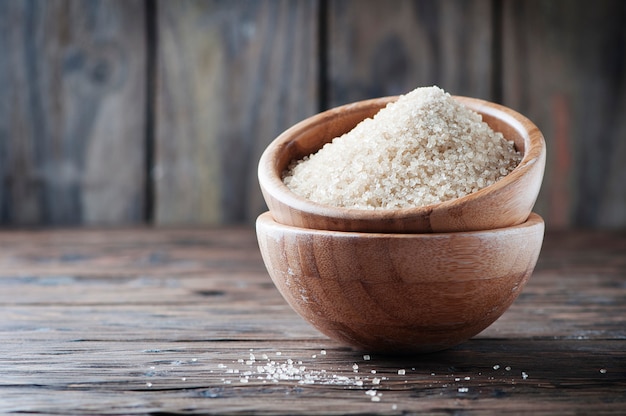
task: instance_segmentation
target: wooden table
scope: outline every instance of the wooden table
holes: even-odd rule
[[[0,231],[0,412],[62,414],[327,413],[343,414],[352,413],[508,414],[512,413],[553,414],[626,414],[626,233],[572,232],[547,235],[537,269],[519,299],[499,321],[473,339],[451,350],[429,355],[393,358],[353,351],[319,334],[290,310],[272,284],[260,258],[253,230],[243,227],[200,230],[68,230]]]

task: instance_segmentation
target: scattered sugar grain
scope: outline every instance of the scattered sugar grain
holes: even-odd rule
[[[510,366],[506,366],[508,367],[505,367],[506,372],[507,371],[511,371],[511,367]]]
[[[406,374],[406,370],[402,369],[398,370],[397,374],[400,375],[404,375]]]
[[[528,374],[525,372],[521,372],[522,377],[525,381],[528,377]]]
[[[458,392],[463,393],[467,393],[469,390],[469,388],[465,387],[460,387],[459,389],[458,387]]]
[[[482,119],[480,115],[462,105],[438,87],[416,88],[384,108],[373,117],[362,121],[351,131],[327,144],[317,152],[291,164],[283,174],[283,182],[296,194],[322,204],[361,209],[394,209],[428,205],[464,196],[494,183],[512,171],[521,159],[512,142],[508,142],[500,133],[495,133]]]
[[[153,384],[151,382],[147,382],[146,385],[148,387],[152,387]]]
[[[599,373],[605,374],[607,373],[607,369],[603,368],[602,367],[599,371],[601,372]]]
[[[371,360],[371,356],[369,355],[363,355],[363,359],[364,361],[368,361]]]
[[[500,367],[500,365],[497,365],[497,364],[493,366],[494,371],[495,370],[498,370]]]

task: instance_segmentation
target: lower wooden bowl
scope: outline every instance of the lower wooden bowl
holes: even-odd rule
[[[454,346],[476,335],[497,320],[518,296],[535,267],[543,240],[544,222],[540,216],[532,213],[526,222],[512,227],[484,231],[426,234],[395,234],[344,232],[298,228],[277,223],[268,212],[258,216],[256,226],[258,241],[264,262],[274,283],[284,298],[298,314],[327,336],[365,351],[392,353],[434,352]]]

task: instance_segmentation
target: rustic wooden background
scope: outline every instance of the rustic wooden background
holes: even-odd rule
[[[551,228],[589,227],[626,229],[626,2],[619,0],[580,1],[560,0],[476,0],[430,1],[322,0],[300,1],[276,0],[186,1],[148,0],[0,0],[0,224],[6,226],[109,225],[147,224],[168,225],[249,223],[265,209],[256,180],[256,164],[262,150],[277,134],[294,123],[321,110],[355,100],[406,92],[417,86],[437,84],[453,94],[474,96],[504,103],[530,117],[545,133],[549,152],[545,182],[536,208]]]

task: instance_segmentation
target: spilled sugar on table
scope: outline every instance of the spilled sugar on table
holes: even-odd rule
[[[0,231],[0,413],[32,414],[202,414],[211,413],[322,414],[378,413],[479,414],[525,413],[540,414],[620,414],[626,411],[626,232],[548,232],[536,271],[515,304],[489,329],[461,345],[440,353],[393,358],[350,349],[321,335],[296,315],[280,297],[263,266],[252,227],[187,230],[171,229],[57,230]]]

